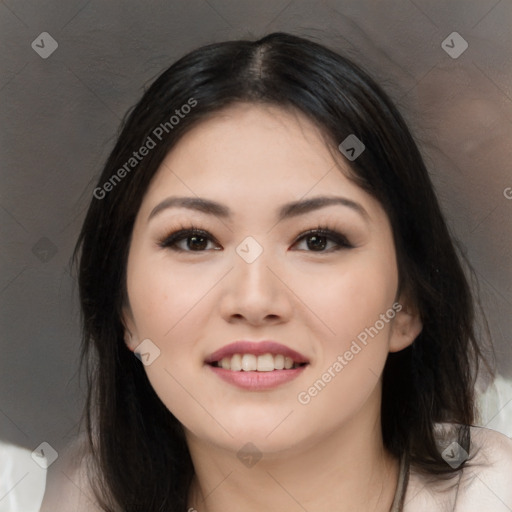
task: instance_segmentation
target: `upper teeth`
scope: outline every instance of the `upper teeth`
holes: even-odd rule
[[[258,356],[251,354],[235,354],[230,357],[224,357],[218,363],[220,367],[233,371],[261,371],[261,372],[285,369],[290,369],[294,367],[294,361],[289,357],[280,354],[274,355],[270,353]]]

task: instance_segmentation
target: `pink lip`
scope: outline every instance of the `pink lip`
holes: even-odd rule
[[[220,368],[221,367],[208,366],[208,368],[225,381],[242,389],[253,391],[262,391],[271,389],[277,387],[298,377],[306,367],[306,365],[295,369],[283,370],[274,370],[269,372],[243,371],[233,371]]]
[[[206,358],[205,363],[210,364],[219,361],[225,357],[230,357],[236,354],[252,354],[256,356],[269,353],[274,354],[281,354],[290,358],[296,363],[309,363],[309,361],[304,355],[281,344],[274,341],[265,340],[257,342],[239,341],[229,344],[216,351]],[[275,374],[276,370],[267,373]],[[287,373],[292,371],[290,370],[286,370]],[[254,372],[245,372],[249,374]],[[237,372],[229,372],[233,373]]]

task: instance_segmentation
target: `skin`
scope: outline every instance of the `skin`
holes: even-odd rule
[[[201,512],[256,511],[389,510],[396,487],[398,464],[383,448],[380,426],[381,376],[388,352],[406,348],[421,331],[421,320],[406,297],[398,296],[398,267],[389,219],[378,202],[347,178],[347,162],[341,154],[335,157],[317,128],[301,114],[269,106],[238,104],[222,111],[189,131],[166,157],[148,189],[135,222],[128,260],[127,281],[129,304],[125,307],[126,344],[131,351],[147,337],[160,349],[160,356],[144,369],[159,398],[183,425],[196,472],[190,495],[190,506]],[[260,392],[241,390],[219,379],[203,362],[208,355],[234,340],[265,340],[275,340],[305,355],[311,364],[295,379],[275,389]],[[365,328],[373,325],[397,301],[403,308],[308,404],[301,404],[296,397],[319,379]],[[342,205],[333,205],[277,222],[276,211],[283,203],[325,195],[343,196],[361,205],[366,215]],[[165,209],[148,221],[152,209],[169,196],[203,197],[225,204],[233,211],[231,220],[181,207]],[[185,239],[179,243],[182,253],[158,246],[159,240],[191,223],[212,234],[205,251],[192,250]],[[305,231],[324,225],[345,235],[354,247],[334,251],[335,241],[319,251],[308,237],[297,240]],[[263,253],[251,264],[240,257],[235,249],[249,235],[261,245]],[[236,455],[247,442],[251,442],[263,456],[254,466],[246,467]]]

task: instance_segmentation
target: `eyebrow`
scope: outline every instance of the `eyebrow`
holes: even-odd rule
[[[365,220],[369,220],[369,215],[362,205],[354,201],[344,197],[336,196],[319,196],[310,199],[294,201],[281,206],[277,213],[277,220],[280,221],[305,214],[318,209],[333,205],[341,205],[349,208],[361,215]],[[168,197],[155,206],[148,217],[148,222],[153,218],[163,211],[170,208],[185,208],[222,218],[230,219],[232,216],[232,212],[227,206],[209,199],[194,197]]]

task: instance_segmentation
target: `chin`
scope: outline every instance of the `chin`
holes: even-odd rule
[[[213,429],[195,435],[201,438],[208,438],[212,444],[216,444],[231,451],[238,452],[246,443],[251,443],[260,451],[266,453],[277,453],[287,451],[303,444],[305,440],[304,436],[307,435],[304,422],[298,422],[298,416],[290,409],[286,413],[281,410],[278,414],[268,414],[262,419],[263,412],[261,405],[258,411],[248,412],[245,407],[246,414],[240,414],[235,417],[225,416],[222,423],[229,433],[216,427],[215,431],[216,435],[212,437]]]

